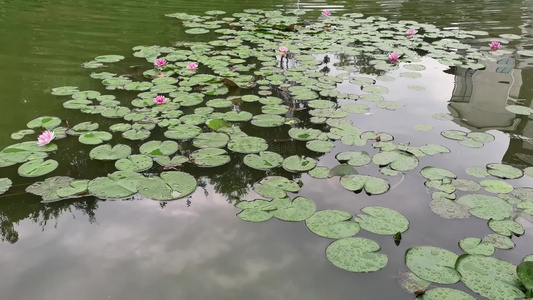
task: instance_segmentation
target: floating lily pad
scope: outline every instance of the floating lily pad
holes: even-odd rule
[[[361,175],[347,175],[342,177],[341,177],[340,181],[342,186],[348,190],[352,191],[357,192],[364,190],[367,194],[372,195],[377,195],[385,193],[390,187],[387,181],[383,179],[371,176]]]
[[[291,199],[287,197],[279,198],[272,200],[272,204],[276,205],[276,209],[273,216],[281,220],[297,222],[306,220],[314,214],[316,209],[314,202],[304,197],[297,197],[291,201]]]
[[[266,170],[279,167],[284,160],[282,156],[274,152],[266,151],[262,151],[258,154],[249,154],[245,156],[243,160],[244,164],[252,168],[260,170]]]
[[[189,195],[196,189],[197,182],[193,176],[187,173],[175,171],[161,173],[160,177],[152,177],[140,179],[137,183],[137,187],[140,194],[152,200],[167,201],[182,198]]]
[[[259,199],[252,201],[243,201],[236,204],[236,208],[244,209],[236,216],[245,221],[252,222],[263,222],[268,220],[272,218],[276,209],[277,209],[275,205],[269,201]]]
[[[31,121],[27,123],[27,127],[30,128],[37,128],[41,127],[49,130],[54,128],[60,125],[62,120],[56,117],[44,116],[45,117],[40,117]]]
[[[58,191],[62,189],[71,187],[70,183],[74,181],[74,179],[69,177],[63,176],[57,176],[48,178],[43,181],[37,182],[31,185],[26,188],[26,192],[36,195],[41,196],[43,202],[52,202],[56,201],[61,200],[62,197],[58,195]]]
[[[359,272],[364,273],[377,271],[385,267],[388,261],[387,256],[378,252],[381,248],[377,243],[369,239],[353,237],[354,238],[346,238],[335,241],[329,245],[326,251],[326,256],[331,263],[340,268],[352,272]]]
[[[306,226],[314,233],[322,237],[336,239],[349,237],[353,236],[359,232],[360,228],[359,224],[353,221],[351,215],[343,211],[335,210],[325,210],[319,211],[306,220]]]
[[[170,128],[164,133],[165,137],[169,138],[170,139],[182,140],[191,139],[199,135],[202,131],[202,129],[196,125],[180,124],[181,125],[173,126]]]
[[[530,291],[533,290],[533,262],[531,261],[526,261],[517,266],[517,270],[516,268],[517,275],[526,289]]]
[[[153,161],[151,157],[144,155],[132,155],[127,158],[120,159],[115,162],[115,166],[118,170],[125,171],[141,172],[149,169],[153,166]]]
[[[497,197],[487,195],[477,194],[472,195],[467,195],[460,197],[457,201],[457,203],[470,207],[470,213],[475,216],[479,218],[488,220],[490,219],[499,220],[503,220],[509,217],[509,216],[513,210],[512,206],[503,200]]]
[[[396,150],[394,151],[387,151],[375,154],[372,158],[372,162],[380,166],[389,166],[391,169],[402,172],[411,170],[417,167],[419,162],[417,157],[407,152],[403,151]]]
[[[299,192],[300,187],[297,183],[288,179],[284,177],[278,176],[269,176],[260,180],[258,183],[254,184],[254,191],[264,197],[273,199],[278,198],[283,198],[286,196],[286,192]]]
[[[329,168],[322,166],[318,166],[308,172],[311,177],[319,179],[324,179],[328,178],[328,177],[330,170]]]
[[[455,270],[455,264],[459,256],[456,254],[448,250],[440,248],[427,246],[409,248],[405,255],[406,266],[415,274],[421,278],[432,282],[444,284],[452,284],[457,282],[461,279],[461,275]]]
[[[94,148],[90,151],[89,155],[91,159],[102,160],[116,160],[128,157],[131,153],[132,150],[128,145],[118,144],[113,147],[109,144],[105,144]]]
[[[329,178],[337,176],[341,176],[354,174],[358,174],[357,170],[353,167],[349,165],[345,164],[340,164],[330,169],[327,176]]]
[[[129,171],[118,171],[105,177],[99,177],[89,182],[88,186],[88,190],[93,196],[105,199],[112,199],[125,198],[134,195],[137,191],[137,182],[145,178],[143,176],[137,173]]]
[[[362,166],[366,165],[371,162],[371,158],[369,154],[365,151],[350,151],[346,152],[342,152],[336,155],[337,160],[342,161],[340,162],[346,161],[348,165],[357,166]]]
[[[223,165],[229,162],[230,158],[226,150],[217,148],[205,148],[192,152],[190,156],[192,160],[197,166],[204,167],[215,167]]]
[[[223,133],[209,132],[207,133],[201,133],[193,139],[193,144],[195,147],[202,148],[221,148],[226,146],[229,141],[229,136]]]
[[[483,242],[480,238],[468,237],[470,238],[465,238],[459,241],[459,245],[462,250],[469,254],[475,254],[489,256],[493,254],[494,252],[494,247],[491,243],[485,242]]]
[[[57,161],[50,159],[46,160],[42,159],[33,159],[21,165],[18,169],[18,174],[23,177],[37,177],[48,174],[56,169],[59,165]]]
[[[524,293],[520,290],[520,281],[516,273],[516,266],[508,262],[496,258],[479,255],[467,255],[460,256],[455,266],[457,271],[461,274],[461,281],[469,288],[480,295],[489,299],[514,299],[524,297]]]
[[[510,249],[514,248],[515,244],[508,236],[504,236],[499,234],[493,233],[494,234],[489,234],[484,237],[484,241],[492,245],[496,248],[503,249]]]
[[[423,177],[429,180],[449,180],[450,183],[452,179],[458,178],[456,174],[448,170],[441,168],[434,167],[428,166],[429,167],[424,167],[420,172]]]
[[[314,158],[306,157],[295,155],[285,158],[282,164],[283,168],[288,171],[293,172],[306,172],[316,167],[317,162]]]
[[[482,178],[489,176],[489,173],[484,168],[472,167],[467,167],[466,169],[466,173],[470,175],[475,177]]]
[[[228,144],[228,149],[234,152],[249,154],[250,153],[257,153],[266,150],[268,147],[268,145],[264,139],[258,137],[242,136],[230,140]]]
[[[90,132],[79,135],[79,139],[78,137],[79,142],[84,144],[91,145],[95,145],[103,143],[104,141],[108,141],[111,140],[112,136],[110,133],[101,131],[93,131],[95,132]]]
[[[5,193],[12,185],[12,181],[8,178],[0,178],[0,195]]]
[[[319,130],[315,129],[299,128],[291,128],[288,133],[290,137],[294,139],[294,140],[303,141],[309,141],[317,139],[323,132]]]
[[[404,233],[409,227],[409,221],[400,213],[394,210],[385,207],[377,206],[372,206],[361,209],[363,213],[358,215],[355,219],[362,228],[373,233],[383,235],[393,235],[399,232]]]
[[[178,150],[178,144],[173,141],[149,141],[140,146],[139,150],[141,154],[152,156],[172,155]]]
[[[480,185],[486,190],[493,193],[504,194],[509,193],[514,189],[513,186],[503,181],[499,180],[484,180],[480,182]]]
[[[456,180],[452,180],[451,184],[458,190],[468,192],[476,192],[480,190],[482,186],[475,181],[466,179],[454,179]]]
[[[308,141],[306,144],[306,148],[313,151],[321,153],[327,153],[333,150],[334,145],[332,142],[328,141],[312,140],[313,141]]]
[[[519,169],[509,165],[492,163],[493,164],[488,164],[486,167],[489,174],[494,176],[497,177],[507,179],[515,179],[519,178],[523,176],[523,171]]]

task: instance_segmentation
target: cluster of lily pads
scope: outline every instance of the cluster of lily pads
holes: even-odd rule
[[[106,90],[137,93],[133,100],[93,91],[82,91],[72,86],[54,88],[51,94],[66,98],[63,108],[116,121],[106,131],[96,122],[83,122],[72,126],[57,117],[43,116],[29,122],[26,128],[12,134],[14,140],[32,138],[43,129],[39,139],[9,146],[0,151],[0,168],[19,164],[18,175],[25,177],[40,177],[54,172],[60,164],[50,157],[59,149],[54,141],[64,138],[76,138],[80,143],[93,146],[89,153],[90,160],[113,162],[116,172],[92,179],[79,179],[63,176],[50,177],[29,186],[25,191],[41,196],[43,203],[90,195],[104,199],[122,199],[138,194],[153,200],[167,201],[186,197],[195,191],[198,182],[191,174],[181,171],[182,167],[214,168],[222,166],[237,158],[250,168],[265,172],[265,177],[253,184],[253,191],[265,199],[237,202],[238,217],[246,221],[261,222],[274,218],[285,221],[304,222],[311,232],[325,238],[335,239],[326,250],[326,257],[337,267],[354,272],[373,272],[384,268],[388,259],[375,241],[354,236],[362,229],[375,234],[393,236],[396,241],[409,229],[409,220],[399,212],[383,206],[367,206],[356,215],[337,210],[317,210],[313,200],[295,195],[303,187],[298,182],[269,173],[278,168],[295,173],[306,173],[317,179],[339,177],[339,185],[349,191],[378,195],[390,190],[387,179],[358,173],[357,168],[374,163],[384,176],[396,176],[417,168],[423,157],[450,153],[449,149],[436,143],[414,146],[409,143],[395,143],[392,134],[361,129],[351,120],[371,113],[371,103],[378,109],[397,110],[402,104],[384,98],[390,89],[377,83],[396,80],[386,72],[400,70],[399,76],[415,81],[426,68],[421,62],[423,56],[428,56],[447,66],[477,69],[485,68],[480,60],[494,60],[513,51],[495,47],[480,49],[464,42],[488,35],[485,31],[441,30],[432,25],[408,21],[395,23],[380,17],[363,18],[363,14],[354,13],[337,16],[325,12],[316,22],[303,22],[301,10],[269,11],[251,9],[227,17],[223,11],[208,11],[205,16],[176,13],[167,16],[177,19],[190,35],[209,35],[209,41],[180,41],[171,46],[136,46],[133,56],[146,61],[146,70],[138,74],[120,74],[99,70],[89,76],[101,81]],[[515,245],[510,236],[524,234],[523,227],[511,218],[514,211],[533,215],[533,188],[515,188],[502,180],[487,179],[480,182],[459,178],[449,170],[426,166],[421,172],[428,188],[434,189],[430,209],[442,218],[467,218],[472,215],[486,220],[494,233],[483,238],[467,237],[458,243],[467,254],[460,256],[447,250],[428,246],[410,248],[406,254],[407,273],[404,284],[425,290],[430,283],[451,284],[460,281],[475,292],[490,299],[514,299],[531,290],[533,278],[531,264],[525,263],[518,267],[491,256],[495,248],[508,249]],[[265,132],[282,131],[290,142],[300,143],[317,156],[331,152],[340,144],[355,148],[336,154],[339,165],[330,168],[318,165],[317,158],[293,154],[286,157],[269,149],[273,140],[248,134],[250,126]],[[472,175],[483,177],[491,175],[504,179],[514,179],[533,172],[501,164],[489,164],[485,169],[471,168]],[[442,135],[469,147],[479,147],[495,138],[490,134],[446,130]],[[435,288],[420,296],[424,299],[473,299],[469,294],[449,288]],[[82,64],[87,69],[113,68],[111,64],[126,60],[122,55],[103,55]],[[342,62],[333,66],[320,56],[336,54]],[[9,178],[1,178],[0,195],[13,185]],[[502,35],[497,42],[504,44],[518,36]],[[338,87],[342,84],[352,86],[350,93],[340,93]],[[370,143],[377,153],[356,150]],[[139,146],[116,143],[117,136]],[[471,193],[456,200],[456,190]],[[334,67],[338,74],[332,77],[325,69]],[[449,115],[436,113],[435,118],[448,119]],[[410,85],[411,90],[423,90],[424,86]],[[428,126],[420,125],[416,129],[429,130]],[[477,193],[482,189],[491,194]]]

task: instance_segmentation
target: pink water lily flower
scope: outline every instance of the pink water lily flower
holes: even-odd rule
[[[501,46],[500,42],[496,41],[493,41],[489,44],[491,48],[491,50],[496,51],[494,50],[499,50]]]
[[[282,54],[284,54],[290,50],[285,46],[281,46],[280,45],[279,50]]]
[[[155,101],[153,102],[157,104],[161,104],[165,103],[166,99],[164,96],[160,95],[159,95],[155,97],[154,97],[153,101]]]
[[[44,146],[50,143],[55,137],[55,133],[52,131],[46,130],[38,136],[38,145],[40,146]]]
[[[407,34],[408,36],[412,36],[412,35],[416,34],[417,31],[414,29],[411,28],[407,30]]]
[[[164,59],[156,59],[154,63],[155,66],[159,68],[160,68],[166,65],[167,63],[168,62]]]
[[[389,58],[391,62],[397,62],[399,57],[401,56],[398,53],[394,52],[390,54],[389,53]]]
[[[195,63],[190,63],[187,65],[187,69],[192,70],[196,70],[198,67],[199,66]]]
[[[324,10],[323,12],[322,10],[322,15],[325,16],[330,16],[331,14],[332,13],[328,10]]]

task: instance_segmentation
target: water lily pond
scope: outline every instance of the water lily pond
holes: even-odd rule
[[[0,72],[6,79],[0,86],[5,92],[1,114],[6,123],[0,134],[0,264],[4,271],[0,281],[2,299],[119,299],[466,299],[520,299],[533,297],[533,87],[533,57],[531,15],[521,2],[506,4],[474,1],[468,9],[452,8],[470,15],[467,23],[456,14],[444,14],[437,3],[383,2],[384,8],[373,2],[308,4],[303,3],[207,5],[177,7],[163,2],[161,11],[141,6],[124,10],[141,15],[148,9],[154,21],[113,29],[110,14],[98,19],[102,6],[87,7],[83,13],[93,31],[71,33],[68,25],[77,24],[78,7],[57,1],[57,8],[67,17],[60,28],[40,31],[31,20],[24,29],[36,42],[17,65]],[[10,9],[27,18],[29,7],[9,6],[0,10],[0,23],[8,23]],[[32,9],[53,19],[51,8],[43,4]],[[503,20],[491,11],[522,16],[522,20]],[[15,58],[15,50],[6,45],[5,56]],[[476,13],[485,7],[488,11],[483,19]]]

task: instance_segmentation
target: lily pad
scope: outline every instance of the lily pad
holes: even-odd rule
[[[366,165],[371,162],[371,158],[369,154],[365,151],[350,151],[346,152],[341,152],[337,154],[336,159],[342,162],[345,161],[350,165],[355,166],[362,166]]]
[[[509,193],[514,189],[513,186],[503,181],[499,180],[484,180],[480,182],[480,185],[486,190],[493,193],[504,194]]]
[[[505,249],[511,249],[515,247],[515,243],[507,236],[504,236],[499,234],[493,233],[494,234],[489,234],[484,237],[484,242],[488,243],[492,245],[496,248],[507,250]]]
[[[111,140],[112,136],[110,133],[102,131],[93,131],[95,132],[90,132],[79,135],[78,139],[80,143],[90,145],[95,145],[103,143],[104,141],[108,141]]]
[[[276,209],[277,209],[275,205],[269,201],[258,199],[252,201],[244,201],[240,202],[235,205],[237,208],[244,209],[239,213],[236,216],[245,221],[252,222],[263,222],[268,220],[272,218]]]
[[[472,237],[468,237],[463,239],[459,241],[459,245],[462,250],[469,254],[476,254],[480,255],[489,256],[493,254],[494,252],[494,247],[491,243],[485,242],[484,242],[479,238]]]
[[[304,197],[297,197],[291,201],[291,199],[287,197],[283,198],[279,198],[272,200],[272,204],[276,206],[277,209],[274,212],[274,217],[275,217],[281,220],[294,222],[303,221],[307,219],[312,216],[315,212],[316,208],[314,202]]]
[[[250,153],[257,153],[265,150],[268,148],[268,144],[266,142],[263,138],[247,136],[241,136],[230,140],[228,144],[228,149],[234,152],[249,154]]]
[[[217,148],[205,148],[192,152],[190,156],[192,160],[197,166],[204,167],[215,167],[223,165],[229,162],[230,158],[226,150]]]
[[[254,169],[262,170],[266,170],[279,167],[284,160],[282,156],[274,152],[266,151],[262,151],[257,154],[249,154],[245,156],[243,160],[244,164]]]
[[[417,297],[423,300],[475,300],[476,298],[462,291],[448,288],[435,288],[425,292],[421,297]]]
[[[47,160],[41,159],[35,159],[27,162],[21,165],[18,169],[18,174],[23,177],[37,177],[48,174],[56,169],[59,165],[57,161],[51,159]]]
[[[318,179],[324,179],[328,178],[329,172],[330,172],[329,168],[322,166],[318,166],[316,167],[307,173],[312,177]]]
[[[310,231],[322,237],[335,239],[351,237],[355,235],[360,231],[360,225],[352,220],[352,215],[346,212],[337,210],[321,210],[323,211],[318,211],[305,221],[306,225]]]
[[[56,117],[44,116],[33,120],[27,123],[27,127],[30,128],[37,128],[41,127],[49,130],[54,128],[60,125],[62,120]]]
[[[531,261],[526,261],[517,266],[517,270],[516,268],[517,275],[527,290],[532,290],[533,288],[533,262]]]
[[[459,257],[455,266],[457,271],[462,275],[461,280],[468,288],[484,297],[491,299],[514,299],[524,297],[524,293],[519,288],[521,284],[516,272],[516,266],[508,262],[496,258],[479,255],[471,255],[467,254]]]
[[[145,171],[151,168],[153,164],[153,161],[151,157],[144,155],[132,155],[127,158],[120,159],[115,162],[115,166],[118,170],[123,171],[127,171],[140,172]]]
[[[129,171],[118,171],[105,177],[99,177],[89,182],[88,186],[88,190],[93,196],[104,199],[116,199],[129,197],[137,193],[137,182],[145,178],[145,177],[137,173]]]
[[[340,268],[352,272],[359,272],[364,273],[377,271],[385,267],[388,261],[387,256],[378,252],[381,248],[377,243],[369,239],[353,237],[354,238],[346,238],[335,241],[329,245],[326,251],[326,256],[331,263]]]
[[[505,201],[497,197],[487,195],[479,194],[475,194],[473,195],[465,195],[461,197],[457,201],[457,203],[470,207],[470,213],[475,216],[479,218],[488,220],[490,219],[499,220],[503,220],[509,217],[512,211],[513,211],[513,207]]]
[[[113,147],[109,144],[105,144],[94,148],[90,151],[89,155],[91,159],[102,160],[116,160],[128,157],[131,153],[132,150],[128,145],[118,144]]]
[[[405,255],[406,266],[415,274],[421,278],[432,282],[444,284],[452,284],[457,282],[461,279],[461,275],[455,270],[455,265],[459,256],[456,254],[448,250],[436,247],[427,246],[409,248]]]
[[[288,171],[293,172],[306,172],[316,167],[317,162],[314,158],[306,157],[295,155],[285,158],[282,164],[283,168]]]
[[[12,185],[12,181],[8,178],[0,178],[0,195],[5,193]]]
[[[166,155],[166,156],[174,154],[178,149],[178,144],[173,141],[149,141],[140,146],[139,150],[141,154],[142,154],[154,157]]]
[[[391,169],[402,172],[411,170],[417,167],[419,162],[417,157],[410,153],[403,151],[395,150],[393,151],[387,151],[375,154],[372,158],[372,162],[380,166],[389,166]]]
[[[193,144],[195,147],[202,148],[222,148],[226,146],[229,141],[229,136],[223,133],[209,132],[207,133],[201,133],[193,139]]]
[[[497,177],[505,179],[515,179],[519,178],[523,176],[523,171],[519,169],[509,165],[493,163],[492,164],[488,164],[486,167],[489,174],[494,176]]]
[[[357,192],[364,190],[367,194],[372,195],[377,195],[385,193],[390,187],[387,181],[383,179],[371,176],[361,175],[346,175],[341,177],[340,181],[342,186],[348,190],[352,191]]]
[[[399,232],[404,233],[409,227],[409,221],[400,213],[394,210],[385,207],[377,206],[372,206],[361,209],[363,213],[356,216],[355,221],[364,229],[373,233],[383,235],[393,235]]]

